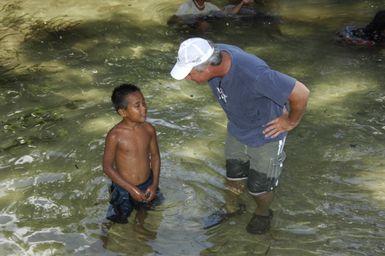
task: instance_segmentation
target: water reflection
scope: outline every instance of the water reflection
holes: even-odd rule
[[[1,130],[0,157],[0,238],[2,255],[119,255],[135,252],[139,255],[315,255],[382,255],[385,251],[383,243],[385,210],[383,177],[384,170],[384,65],[385,53],[383,49],[345,48],[334,41],[333,34],[346,24],[366,22],[380,6],[384,6],[385,1],[270,1],[265,5],[257,5],[268,14],[282,18],[282,22],[275,24],[230,20],[225,22],[213,20],[206,32],[170,27],[165,24],[180,2],[165,1],[44,1],[6,1],[1,4],[0,95]],[[236,44],[268,61],[272,67],[299,78],[311,87],[312,96],[308,111],[300,127],[293,131],[287,141],[288,157],[279,190],[274,205],[275,215],[272,232],[265,236],[250,236],[243,230],[253,210],[248,194],[237,196],[224,184],[223,144],[226,124],[224,115],[213,99],[207,87],[171,80],[169,74],[179,42],[191,35],[202,35],[215,41]],[[103,176],[100,164],[105,133],[117,121],[108,99],[113,86],[127,81],[137,83],[142,89],[149,105],[149,120],[157,127],[162,158],[161,189],[167,199],[159,209],[131,219],[129,224],[112,226],[108,233],[108,242],[103,246],[101,227],[108,202],[107,178]],[[246,212],[208,230],[202,229],[202,219],[227,204],[230,199],[246,204]],[[216,4],[223,6],[226,2],[217,0]]]

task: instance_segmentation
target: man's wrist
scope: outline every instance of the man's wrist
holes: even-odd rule
[[[298,125],[299,121],[298,120],[296,121],[292,121],[289,117],[288,122],[291,127],[292,128],[296,127]]]

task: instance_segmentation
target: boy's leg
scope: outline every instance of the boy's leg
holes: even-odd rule
[[[107,214],[106,218],[116,223],[120,223],[123,224],[128,222],[128,218],[133,210],[133,206],[129,193],[118,185],[114,183],[111,184],[110,190],[111,196],[110,203]]]

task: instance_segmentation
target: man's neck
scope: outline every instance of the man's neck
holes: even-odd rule
[[[201,11],[204,10],[205,6],[205,1],[196,0],[192,0],[197,9]]]
[[[220,65],[218,66],[212,66],[213,68],[213,72],[215,75],[215,76],[223,78],[223,77],[227,75],[231,67],[231,58],[229,54],[227,52],[223,51],[221,53],[222,57],[222,61]]]

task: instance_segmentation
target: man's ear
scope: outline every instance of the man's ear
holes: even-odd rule
[[[204,71],[204,72],[208,73],[212,73],[214,66],[213,67],[210,63]]]

